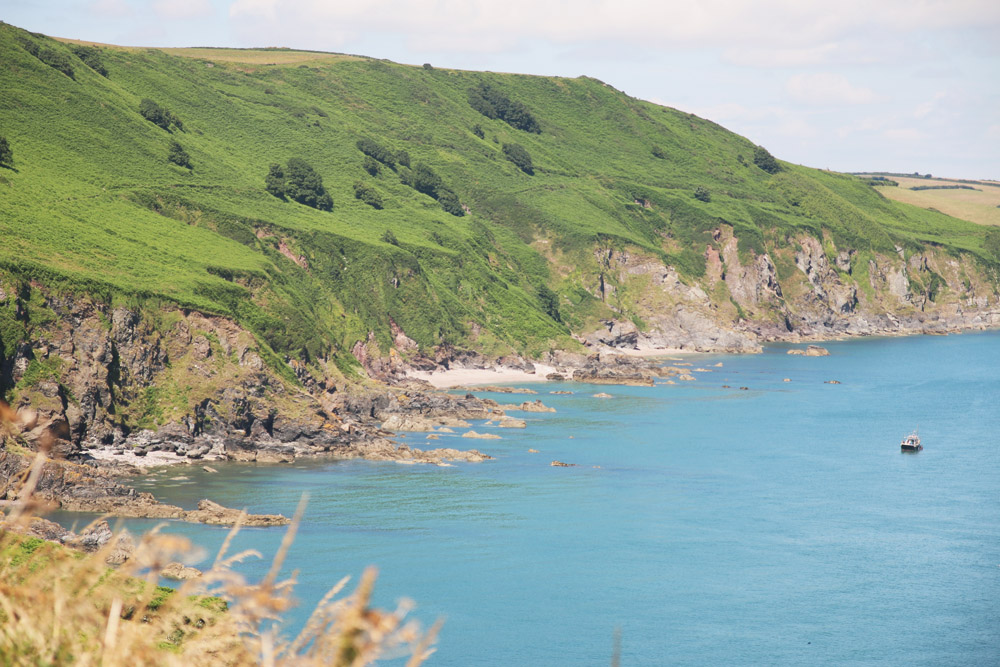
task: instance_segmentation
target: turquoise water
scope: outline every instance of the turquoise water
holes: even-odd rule
[[[1000,332],[829,343],[830,358],[789,357],[781,345],[754,356],[696,358],[695,365],[725,364],[691,383],[647,388],[543,384],[536,387],[557,414],[530,414],[526,431],[503,429],[501,441],[439,440],[440,446],[480,447],[498,460],[446,468],[352,461],[299,463],[293,466],[217,465],[219,475],[174,467],[148,483],[161,499],[191,507],[202,496],[253,511],[292,514],[302,492],[310,493],[309,509],[286,567],[300,570],[298,623],[332,583],[373,563],[380,568],[377,603],[391,607],[401,595],[417,601],[416,616],[428,625],[441,616],[446,621],[431,665],[609,665],[615,628],[621,628],[622,665],[801,664],[996,665],[1000,656]],[[235,546],[274,554],[283,531],[245,528]],[[226,534],[224,529],[175,523],[169,529],[192,537],[212,554]],[[900,454],[899,439],[918,425],[926,449],[915,455]],[[250,576],[263,576],[267,560],[243,568]],[[550,468],[553,459],[580,464],[571,468]],[[546,395],[557,388],[574,390],[571,396]],[[598,390],[614,394],[610,400],[591,397]]]

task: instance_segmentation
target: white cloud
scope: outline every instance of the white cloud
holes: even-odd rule
[[[365,3],[322,0],[233,0],[228,14],[244,29],[254,34],[261,29],[283,30],[285,37],[315,40],[331,29],[362,35],[374,30],[398,33],[431,51],[491,50],[513,48],[524,40],[545,40],[557,44],[604,40],[618,40],[664,50],[684,48],[725,48],[730,56],[752,64],[829,62],[830,54],[844,51],[843,45],[861,34],[874,31],[886,35],[960,27],[1000,25],[1000,4],[992,0],[885,0],[875,3],[865,0],[840,0],[835,7],[792,0],[715,0],[650,2],[646,0],[584,0],[568,1],[508,0],[369,0]]]
[[[178,20],[197,18],[209,16],[213,13],[213,9],[209,0],[156,0],[152,6],[154,12],[157,17],[165,19]]]
[[[870,89],[862,87],[857,87],[850,83],[847,78],[840,74],[820,72],[794,75],[786,82],[786,92],[796,101],[807,104],[824,106],[869,104],[878,101],[878,95]]]

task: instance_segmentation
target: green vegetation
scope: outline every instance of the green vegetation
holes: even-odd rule
[[[481,83],[477,86],[469,90],[468,95],[469,104],[476,110],[488,118],[502,120],[514,128],[536,134],[541,132],[539,125],[527,108],[522,103],[512,100],[488,83]]]
[[[183,125],[179,118],[178,118],[168,110],[162,107],[152,100],[148,98],[144,98],[140,103],[139,110],[140,114],[147,120],[167,131],[172,127],[183,130]]]
[[[19,36],[22,47],[29,53],[48,66],[64,74],[71,79],[75,79],[75,74],[68,56],[61,45],[52,43],[41,46],[36,42],[29,38],[26,33]]]
[[[330,211],[333,207],[333,200],[323,185],[323,180],[310,164],[300,158],[290,158],[284,168],[277,164],[271,164],[265,180],[265,189],[279,199],[289,199],[321,211]]]
[[[379,193],[371,186],[360,181],[354,183],[354,190],[355,198],[360,200],[376,209],[382,209],[383,205],[382,199]]]
[[[13,152],[6,137],[0,135],[0,166],[5,166],[9,167],[13,165]]]
[[[180,144],[175,140],[170,143],[168,157],[168,161],[182,167],[192,168],[190,157]]]
[[[696,200],[707,203],[711,201],[710,192],[703,186],[697,186],[694,191],[693,196]]]
[[[393,152],[369,138],[361,138],[356,144],[359,150],[367,156],[391,168],[395,167],[395,156]]]
[[[525,148],[519,144],[510,144],[504,143],[502,149],[505,157],[526,174],[533,176],[534,172],[531,157]]]
[[[20,47],[25,32],[5,24],[0,29],[3,135],[16,139],[17,170],[0,172],[0,284],[35,281],[109,301],[169,303],[233,318],[256,335],[268,363],[331,357],[348,368],[351,347],[372,332],[384,352],[393,344],[390,318],[425,350],[441,343],[531,353],[574,344],[569,334],[614,314],[596,291],[597,251],[630,250],[667,261],[690,283],[705,274],[705,246],[723,223],[734,229],[741,253],[790,248],[798,235],[827,236],[836,247],[879,254],[931,244],[994,266],[1000,259],[984,247],[985,229],[931,211],[889,201],[858,178],[785,163],[772,172],[757,164],[757,146],[708,120],[626,96],[599,81],[420,68],[360,57],[276,50],[99,50],[110,78],[82,68],[74,82]],[[155,98],[157,107],[184,119],[183,149],[197,169],[187,170],[166,159],[171,137],[135,113],[142,100]],[[532,178],[509,166],[503,146],[520,145],[531,159]],[[19,339],[26,327],[0,302],[0,336]],[[27,37],[40,46],[67,53],[66,47],[45,37]],[[371,177],[360,167],[365,156],[380,167]],[[707,202],[691,196],[700,188],[712,194]],[[316,205],[293,206],[297,196]]]
[[[91,46],[77,45],[70,50],[87,66],[102,76],[107,77],[108,73],[103,61],[100,50]]]
[[[782,167],[772,155],[763,146],[756,146],[754,150],[753,159],[754,164],[764,171],[770,174],[775,174],[781,171]]]

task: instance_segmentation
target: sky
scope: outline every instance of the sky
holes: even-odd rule
[[[874,170],[1000,181],[1000,0],[684,0],[169,0],[1,0],[0,21],[49,35],[131,46],[287,47],[358,54],[418,65],[576,77],[593,76],[633,96],[706,117],[766,147],[779,158],[809,166],[848,172]]]

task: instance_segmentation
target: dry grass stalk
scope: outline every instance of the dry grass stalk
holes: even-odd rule
[[[304,497],[267,575],[261,583],[249,583],[232,566],[258,553],[250,550],[227,556],[242,521],[230,531],[211,568],[198,578],[184,582],[173,594],[156,586],[163,568],[172,562],[188,560],[198,551],[187,539],[161,533],[159,527],[142,536],[132,556],[116,570],[105,565],[124,536],[120,533],[94,553],[85,554],[20,534],[39,510],[31,495],[46,456],[40,451],[26,476],[20,480],[15,502],[0,514],[0,664],[9,665],[185,665],[367,665],[380,658],[410,656],[407,665],[420,665],[431,653],[438,626],[425,633],[413,622],[404,622],[410,603],[388,612],[370,607],[376,572],[368,568],[354,593],[339,598],[349,579],[341,579],[319,603],[301,632],[290,640],[278,634],[284,614],[291,606],[295,576],[278,582],[278,576],[306,507]],[[0,426],[9,437],[17,432],[16,415],[0,403]]]

